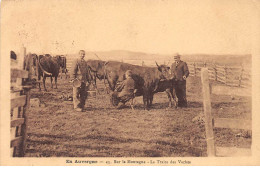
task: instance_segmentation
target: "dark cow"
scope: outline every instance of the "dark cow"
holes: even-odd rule
[[[67,60],[65,56],[61,55],[60,57],[62,62],[63,67],[62,65],[60,72],[62,74],[64,73],[65,75],[65,79],[69,78],[68,77],[68,70],[66,64],[67,66],[66,62],[67,64]],[[61,75],[61,80],[62,78],[62,77]]]
[[[95,60],[88,60],[87,62],[91,69],[95,74],[97,78],[102,78],[106,79],[108,83],[111,90],[114,91],[116,84],[124,80],[124,73],[128,70],[132,70],[133,74],[133,79],[135,80],[136,84],[135,88],[137,89],[135,95],[138,96],[143,96],[144,108],[146,109],[150,107],[152,103],[153,99],[154,92],[158,89],[158,85],[161,79],[164,79],[169,78],[169,70],[170,68],[164,65],[159,66],[155,67],[144,67],[121,62],[111,61],[108,62]]]
[[[167,95],[169,100],[169,108],[172,107],[172,102],[173,100],[174,107],[177,108],[176,94],[175,89],[175,79],[163,79],[161,80],[160,80],[158,84],[158,88],[153,92],[155,93],[162,92],[166,92]]]
[[[10,53],[11,59],[16,60],[17,58],[17,56],[14,51],[10,51]]]
[[[60,67],[63,68],[64,66],[62,61],[61,56],[57,56],[53,57],[51,55],[47,54],[46,55],[42,55],[36,56],[38,55],[33,55],[34,65],[36,69],[36,73],[38,78],[38,81],[42,79],[40,78],[43,77],[43,85],[46,92],[47,90],[45,84],[46,77],[50,77],[51,81],[51,88],[53,88],[53,84],[52,83],[53,79],[52,79],[54,76],[55,80],[55,88],[57,88],[57,78],[59,74]],[[41,87],[39,82],[39,90],[41,90]]]

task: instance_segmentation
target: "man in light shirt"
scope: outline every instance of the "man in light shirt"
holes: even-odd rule
[[[77,87],[73,86],[73,99],[74,109],[77,111],[82,111],[84,110],[85,102],[87,97],[86,90],[86,83],[88,82],[89,74],[88,70],[88,66],[84,58],[85,58],[85,52],[84,50],[80,50],[79,53],[78,58],[75,59],[72,65],[72,76],[71,74],[72,80],[70,81],[78,80],[80,84],[80,87]]]

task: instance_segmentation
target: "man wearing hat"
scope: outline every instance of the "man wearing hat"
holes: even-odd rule
[[[173,75],[175,81],[174,81],[176,88],[176,93],[178,100],[178,107],[187,107],[186,92],[186,79],[189,75],[189,72],[187,64],[184,61],[180,60],[180,56],[177,52],[174,56],[174,58],[175,62],[172,64],[171,68],[171,72]]]
[[[72,64],[72,76],[70,76],[74,79],[70,80],[73,82],[73,99],[74,109],[77,111],[82,111],[84,110],[85,102],[87,97],[86,92],[86,83],[89,76],[88,67],[88,66],[84,58],[85,56],[85,51],[80,49],[78,58],[74,60],[74,61]]]
[[[119,109],[123,107],[125,103],[134,97],[135,82],[132,77],[132,72],[131,70],[127,70],[125,73],[125,79],[120,85],[116,87],[115,91],[112,95],[112,99],[116,99],[118,102],[114,104],[117,105],[118,103],[120,104],[116,107]]]

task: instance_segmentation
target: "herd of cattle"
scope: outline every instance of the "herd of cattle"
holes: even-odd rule
[[[115,61],[89,60],[87,60],[87,68],[89,72],[88,82],[93,84],[97,90],[97,85],[96,80],[98,79],[104,81],[104,84],[109,90],[114,91],[117,85],[124,80],[124,75],[127,70],[132,70],[133,76],[135,83],[135,96],[143,96],[144,109],[148,109],[152,106],[153,98],[154,94],[160,92],[166,92],[169,100],[169,107],[177,107],[177,103],[176,98],[174,80],[170,72],[170,67],[163,65],[159,65],[155,62],[157,67],[150,67],[134,65],[126,63]],[[51,81],[51,87],[53,88],[52,80],[53,82],[53,76],[55,79],[55,88],[57,88],[57,78],[60,72],[67,73],[66,64],[66,57],[62,56],[52,56],[48,54],[43,55],[29,54],[25,56],[24,65],[24,69],[29,71],[29,74],[35,77],[33,78],[38,80],[39,90],[41,90],[40,81],[42,77],[43,81],[43,85],[46,92],[47,90],[45,84],[46,77],[50,77]],[[12,51],[11,56],[12,58]]]

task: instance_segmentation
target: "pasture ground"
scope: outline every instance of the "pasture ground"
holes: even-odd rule
[[[148,111],[143,110],[142,97],[135,98],[135,112],[129,106],[121,110],[116,109],[110,104],[109,97],[103,89],[102,81],[97,83],[100,93],[97,97],[88,99],[86,103],[87,111],[83,112],[77,112],[73,110],[72,101],[65,101],[59,98],[62,93],[72,95],[72,87],[68,79],[58,79],[58,89],[50,89],[49,77],[46,84],[48,92],[33,89],[31,98],[38,98],[46,107],[31,107],[28,113],[28,134],[26,156],[29,157],[188,157],[205,156],[207,155],[204,124],[200,122],[192,122],[192,119],[203,112],[203,107],[200,78],[190,77],[187,80],[187,90],[188,108],[166,109],[168,105],[168,99],[165,93],[161,93],[155,94],[152,109]],[[251,98],[243,97],[218,96],[212,95],[213,117],[221,117],[245,119],[251,119]],[[251,147],[251,137],[242,137],[243,130],[219,129],[215,129],[216,145],[220,146]]]

